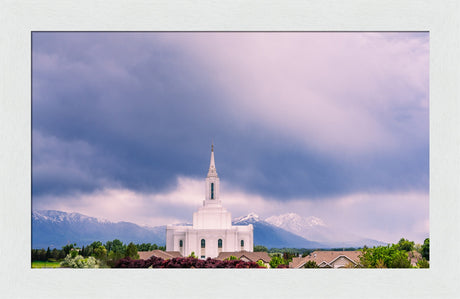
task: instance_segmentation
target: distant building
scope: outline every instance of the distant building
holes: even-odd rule
[[[198,258],[215,258],[222,252],[236,252],[244,250],[248,252],[253,252],[253,228],[252,224],[245,226],[232,226],[231,215],[222,205],[219,192],[219,180],[215,165],[213,146],[211,147],[211,157],[209,169],[206,179],[206,196],[202,206],[198,211],[193,214],[193,226],[182,226],[168,225],[166,229],[166,251],[178,251],[184,256],[188,256],[193,252]]]
[[[304,257],[295,257],[289,264],[289,268],[302,268],[309,261],[313,261],[321,268],[339,268],[354,267],[359,264],[359,257],[362,251],[315,251]]]

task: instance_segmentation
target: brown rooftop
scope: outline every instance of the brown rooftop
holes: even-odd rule
[[[148,259],[153,256],[155,256],[167,260],[165,259],[169,259],[177,257],[182,257],[182,255],[177,251],[167,251],[157,250],[153,250],[151,251],[140,251],[138,252],[139,256],[139,259],[144,259],[144,260]]]
[[[318,265],[324,262],[324,263],[329,264],[341,256],[344,256],[354,262],[359,264],[359,256],[361,255],[361,251],[314,251],[305,257],[301,257],[293,258],[292,262],[289,265],[290,268],[299,268],[303,266],[306,262],[310,261],[314,261]]]
[[[239,251],[237,252],[221,252],[217,258],[215,259],[220,260],[224,260],[230,257],[230,256],[234,256],[239,259],[243,258],[241,257],[246,257],[248,260],[256,262],[261,259],[264,263],[269,263],[271,259],[267,252],[253,252],[243,251]]]

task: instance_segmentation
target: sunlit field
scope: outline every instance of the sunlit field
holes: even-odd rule
[[[59,268],[60,266],[60,262],[53,262],[37,261],[33,261],[32,264],[32,268]]]

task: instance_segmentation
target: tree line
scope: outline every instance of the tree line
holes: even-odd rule
[[[416,244],[412,241],[403,238],[402,237],[398,243],[385,246],[381,246],[370,248],[365,247],[361,250],[362,252],[360,259],[360,267],[367,268],[409,268],[413,267],[411,264],[411,257],[414,257],[414,253],[419,253],[422,258],[417,261],[416,267],[421,268],[429,268],[429,245],[430,241],[429,238],[425,239],[423,244]]]
[[[116,238],[115,240],[108,241],[104,244],[100,241],[96,241],[86,246],[78,247],[76,243],[66,245],[59,249],[55,248],[51,250],[48,246],[47,250],[43,249],[32,249],[31,254],[31,261],[62,261],[67,258],[69,264],[73,264],[79,255],[78,259],[83,266],[89,259],[91,257],[98,261],[100,265],[105,266],[114,265],[117,260],[127,257],[135,259],[139,257],[137,251],[166,250],[165,246],[159,246],[156,244],[147,243],[137,244],[132,243],[126,244]]]

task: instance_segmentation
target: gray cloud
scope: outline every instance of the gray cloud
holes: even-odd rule
[[[317,126],[312,126],[308,118],[315,116],[310,112],[299,118],[306,104],[296,101],[287,101],[287,112],[277,116],[286,107],[268,94],[264,99],[261,86],[274,86],[268,91],[280,93],[283,87],[297,89],[288,81],[277,84],[278,78],[265,77],[263,65],[253,63],[253,44],[239,49],[227,48],[235,57],[221,51],[226,45],[213,48],[190,37],[184,42],[176,41],[188,34],[108,33],[33,33],[33,196],[81,191],[88,192],[107,187],[122,187],[146,192],[170,190],[175,187],[177,175],[200,178],[206,174],[210,141],[215,140],[218,169],[222,177],[232,184],[250,192],[282,200],[303,196],[313,198],[370,191],[428,190],[428,109],[417,104],[427,96],[420,88],[410,87],[421,80],[403,81],[399,78],[411,78],[399,72],[393,81],[391,76],[379,81],[386,93],[383,98],[375,94],[377,86],[369,89],[364,82],[346,89],[343,84],[352,82],[329,81],[323,84],[321,79],[331,73],[329,69],[315,70],[317,86],[310,90],[321,90],[321,97],[328,97],[326,106],[315,100],[308,108],[316,111]],[[337,92],[355,99],[348,104],[338,102],[337,115],[328,111],[335,91],[329,87],[335,84],[340,87]],[[341,127],[345,122],[342,111],[349,111],[352,117],[364,117],[353,126]],[[341,147],[346,143],[363,143],[364,135],[370,136],[366,151],[354,151],[355,146]],[[260,77],[252,77],[251,85],[243,84],[245,68]],[[220,62],[229,69],[212,69],[206,64]],[[266,54],[267,74],[278,64],[270,65],[272,59]],[[290,60],[298,64],[302,57],[280,57],[280,61]],[[247,55],[246,64],[240,64],[241,52]],[[280,56],[283,49],[274,48],[270,52]],[[247,90],[252,99],[238,97]],[[382,139],[388,132],[392,134],[388,140]],[[401,38],[391,37],[398,43],[403,43]],[[363,78],[358,69],[352,72]],[[202,57],[194,54],[200,48]],[[342,65],[352,67],[354,61]],[[336,132],[328,137],[327,130]],[[36,139],[45,138],[41,145]],[[321,144],[329,144],[326,151]],[[261,82],[255,87],[255,78]],[[387,98],[394,99],[385,105]],[[263,55],[256,62],[263,62]],[[376,66],[385,62],[375,61]],[[371,93],[372,99],[364,100]],[[391,143],[391,149],[384,148]]]

